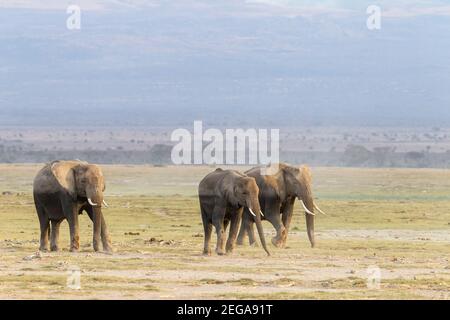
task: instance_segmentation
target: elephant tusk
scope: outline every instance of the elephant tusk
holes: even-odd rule
[[[262,211],[260,209],[260,213],[263,218],[264,216],[264,215]]]
[[[107,208],[109,207],[109,206],[104,199],[102,202],[106,209]]]
[[[256,215],[251,208],[248,208],[251,214],[255,217],[256,217]]]
[[[303,200],[300,200],[300,202],[302,205],[306,213],[310,214],[311,215],[315,216],[315,214],[309,210],[308,209],[304,203]]]
[[[92,206],[97,206],[97,204],[93,202],[89,197],[88,199],[88,203]]]
[[[325,213],[314,203],[315,210],[316,208],[321,214],[326,215],[328,214]]]

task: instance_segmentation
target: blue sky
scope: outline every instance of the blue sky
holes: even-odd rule
[[[221,0],[149,1],[141,0],[111,1],[89,0],[77,1],[83,10],[81,31],[69,31],[65,26],[67,0],[15,1],[0,1],[0,124],[54,124],[69,119],[74,124],[83,122],[85,113],[99,117],[101,124],[109,125],[190,123],[197,119],[212,123],[237,121],[244,124],[279,123],[325,125],[450,125],[450,1],[267,1]],[[366,28],[367,4],[379,4],[383,11],[382,30],[371,31]]]
[[[171,1],[153,0],[42,0],[38,1],[32,0],[0,0],[0,7],[9,8],[29,8],[45,10],[48,9],[59,9],[67,7],[68,4],[79,4],[84,10],[98,10],[132,8],[152,8],[166,6],[170,6],[174,8],[181,7],[189,7],[198,9],[207,7],[236,8],[248,8],[252,5],[264,5],[266,10],[275,13],[283,14],[290,11],[293,14],[307,14],[314,12],[318,14],[327,13],[332,13],[339,9],[350,13],[354,13],[364,9],[371,5],[378,5],[383,8],[386,12],[395,12],[402,17],[401,10],[405,16],[412,14],[417,15],[425,14],[428,15],[449,15],[450,0],[380,0],[376,1],[370,0],[216,0],[212,1],[208,0],[175,0]]]

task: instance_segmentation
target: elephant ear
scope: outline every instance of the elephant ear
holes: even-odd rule
[[[65,162],[56,162],[51,165],[51,170],[54,176],[62,188],[67,191],[71,198],[75,200],[77,197],[76,185],[75,180],[75,173],[73,169],[73,164]]]

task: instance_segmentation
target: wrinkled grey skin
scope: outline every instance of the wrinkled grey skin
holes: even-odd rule
[[[79,248],[79,230],[78,215],[86,211],[93,223],[93,246],[95,251],[99,251],[100,237],[102,242],[104,251],[112,252],[111,243],[104,218],[102,213],[103,193],[105,189],[104,179],[101,169],[96,165],[75,160],[73,161],[55,161],[44,166],[35,177],[33,187],[33,193],[35,205],[40,224],[41,235],[40,240],[40,251],[47,251],[50,236],[50,247],[51,251],[58,251],[59,226],[63,220],[67,219],[70,231],[70,250],[76,252]],[[88,197],[96,205],[94,206],[88,203]]]
[[[203,178],[199,185],[199,196],[201,212],[205,235],[204,240],[204,255],[211,255],[210,242],[213,224],[216,230],[217,240],[216,253],[220,255],[225,254],[225,233],[228,225],[230,222],[230,231],[226,246],[226,252],[229,253],[233,251],[244,207],[251,208],[256,215],[255,220],[262,245],[267,254],[270,255],[265,240],[261,222],[260,207],[258,199],[258,194],[259,190],[254,178],[249,177],[237,171],[217,169]]]
[[[249,176],[254,177],[260,190],[259,197],[260,204],[265,216],[262,218],[269,221],[273,226],[277,232],[276,236],[272,238],[272,244],[280,248],[285,247],[288,233],[293,213],[294,204],[296,198],[304,202],[309,211],[314,212],[314,203],[311,188],[312,181],[310,169],[305,166],[298,168],[282,163],[280,163],[276,172],[269,175],[263,175],[261,171],[262,167],[256,167],[244,172]],[[250,244],[253,245],[255,242],[253,227],[253,218],[246,210],[243,215],[242,222],[237,242],[240,246],[243,244],[245,236],[248,235]],[[308,237],[311,243],[311,247],[315,247],[314,226],[314,216],[305,213]]]

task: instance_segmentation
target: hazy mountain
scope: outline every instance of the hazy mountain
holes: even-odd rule
[[[45,0],[39,3],[24,0],[0,2],[0,124],[55,125],[77,124],[110,125],[176,125],[191,124],[194,119],[205,120],[208,124],[267,125],[450,125],[450,10],[445,1],[431,1],[425,5],[420,1],[394,1],[392,6],[381,0],[383,14],[381,30],[369,31],[366,26],[368,1],[193,1],[81,1],[81,30],[71,31],[66,28],[66,1]]]

